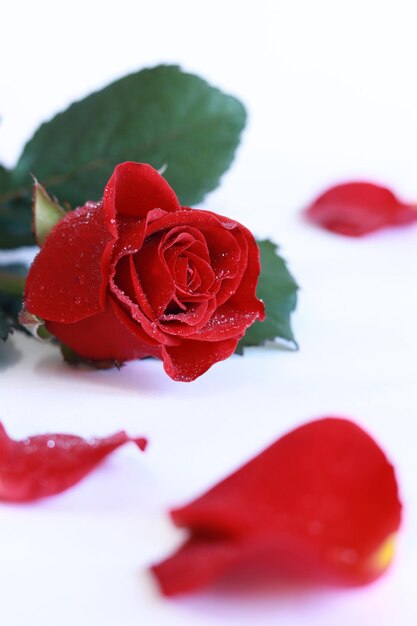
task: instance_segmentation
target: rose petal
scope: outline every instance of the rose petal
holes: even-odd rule
[[[237,235],[242,227],[235,222],[233,229],[215,228],[207,228],[204,232],[205,236],[210,252],[210,258],[212,267],[217,279],[232,279],[239,275],[243,274],[246,267],[247,261],[246,247],[243,241],[243,249],[237,242]]]
[[[52,495],[62,492],[76,484],[90,472],[107,456],[115,450],[126,443],[133,442],[143,451],[146,446],[146,438],[132,438],[122,431],[108,437],[85,440],[77,436],[66,434],[49,434],[33,436],[20,441],[16,441],[9,438],[2,424],[0,424],[0,500],[6,502],[25,502]]]
[[[246,306],[236,307],[231,303],[227,302],[216,310],[204,326],[196,330],[192,338],[196,340],[211,342],[216,342],[231,338],[236,338],[240,339],[244,334],[247,328],[256,320],[263,320],[265,316],[263,304],[254,297],[252,302],[250,301],[246,302]],[[253,306],[250,310],[251,303]]]
[[[183,338],[178,346],[168,346],[166,345],[162,347],[162,356],[165,370],[170,377],[177,381],[187,382],[191,382],[204,373],[214,364],[229,357],[235,352],[238,341],[238,338],[231,338],[223,341],[213,342],[201,342]]]
[[[121,290],[133,303],[138,305],[143,314],[150,320],[155,320],[155,315],[148,301],[138,278],[133,255],[129,255],[120,259],[116,267],[115,282]]]
[[[256,288],[260,271],[260,256],[259,249],[251,233],[246,228],[242,227],[234,234],[240,241],[240,249],[245,251],[245,256],[251,260],[245,262],[244,271],[231,280],[224,280],[222,286],[217,295],[217,309],[211,317],[207,325],[198,331],[195,338],[207,341],[215,341],[227,339],[231,337],[242,337],[247,328],[256,320],[265,320],[265,307],[262,301],[258,300],[256,296]]]
[[[190,290],[193,288],[191,282],[186,289],[177,289],[185,303],[189,297],[191,301],[197,297],[206,296],[208,297],[212,295],[218,290],[218,286],[215,281],[215,275],[210,263],[192,252],[188,252],[188,265],[196,279],[195,285],[198,285],[198,292],[194,293]]]
[[[118,302],[123,309],[123,311],[131,319],[132,328],[135,327],[140,334],[140,337],[144,332],[148,337],[149,341],[154,341],[160,343],[161,345],[178,345],[178,340],[174,337],[172,337],[161,330],[156,322],[151,320],[142,310],[138,304],[134,301],[121,289],[116,285],[114,281],[111,281],[110,286],[112,294],[116,297]],[[125,280],[130,278],[125,276]]]
[[[194,227],[180,226],[170,229],[162,239],[162,246],[165,254],[169,255],[173,252],[176,256],[191,248],[193,252],[208,261],[210,259],[205,238],[201,232]]]
[[[362,236],[385,227],[412,223],[417,221],[417,209],[414,205],[402,203],[390,190],[384,187],[364,182],[354,182],[334,186],[318,197],[306,210],[306,217],[312,222],[330,231],[347,236],[356,237]]]
[[[257,316],[254,319],[264,320],[265,316],[265,309],[263,303],[257,299],[255,294],[259,276],[261,270],[260,263],[260,251],[252,233],[242,226],[236,234],[237,238],[246,240],[248,262],[245,267],[245,271],[240,280],[239,284],[235,287],[235,291],[227,301],[228,306],[239,307],[243,314],[256,312]],[[241,247],[243,250],[243,244],[241,243]]]
[[[215,277],[211,263],[210,255],[205,236],[195,228],[187,227],[177,227],[168,231],[161,241],[160,248],[163,256],[174,280],[178,294],[184,297],[185,303],[188,297],[192,300],[199,299],[203,296],[211,295],[219,289],[214,283]],[[188,277],[188,271],[191,271],[192,277]]]
[[[222,216],[217,215],[208,211],[193,209],[185,207],[181,207],[181,209],[172,214],[168,214],[150,224],[147,230],[147,237],[163,230],[172,229],[176,227],[182,226],[186,228],[192,227],[198,230],[204,234],[207,229],[211,230],[213,228],[219,229],[220,237],[228,230],[225,228]],[[227,224],[230,230],[236,228],[237,223],[229,220]]]
[[[160,237],[147,237],[140,251],[135,254],[134,263],[138,274],[138,278],[149,303],[154,311],[155,317],[162,315],[175,293],[175,285],[169,269],[165,260],[160,252]]]
[[[88,203],[83,207],[71,212],[53,228],[31,266],[25,286],[25,308],[31,313],[45,319],[57,322],[73,323],[100,312],[104,310],[111,253],[116,237],[116,226],[112,223],[102,204]]]
[[[190,304],[186,307],[176,299],[173,302],[172,306],[180,310],[178,311],[165,313],[161,318],[159,326],[168,332],[170,331],[170,324],[174,324],[171,327],[171,333],[174,326],[181,337],[181,323],[193,328],[206,319],[209,302],[207,300]]]
[[[192,503],[171,513],[174,523],[191,531],[190,539],[176,554],[153,568],[164,594],[169,595],[184,592],[206,585],[230,569],[252,562],[275,566],[277,572],[288,572],[313,582],[331,581],[338,584],[362,584],[375,580],[386,568],[393,535],[400,528],[401,508],[394,471],[381,449],[362,429],[349,420],[338,418],[325,418],[306,424],[284,436],[248,463]]]
[[[127,360],[142,358],[146,356],[160,356],[160,349],[156,342],[122,311],[116,302],[109,298],[102,313],[71,324],[66,324],[55,322],[47,322],[46,326],[53,335],[83,358],[100,361],[105,360],[113,360],[121,363]]]
[[[181,209],[175,193],[163,177],[154,168],[147,164],[131,162],[125,162],[117,166],[104,191],[104,203],[114,208],[116,214],[135,216],[137,218],[145,218],[148,212],[154,209],[162,209],[167,212],[171,212]]]
[[[230,541],[217,538],[213,540],[191,537],[175,554],[164,561],[160,564],[153,566],[152,570],[157,579],[162,592],[167,596],[172,596],[186,592],[190,592],[211,584],[215,580],[223,575],[239,562],[239,558],[241,554],[241,546]]]
[[[167,213],[160,209],[156,209],[149,212],[144,219],[139,220],[133,216],[118,216],[117,221],[118,240],[115,244],[112,259],[112,269],[122,257],[137,252],[143,246],[147,225],[159,219]]]
[[[198,334],[198,330],[205,326],[216,307],[215,299],[213,298],[210,300],[189,304],[186,311],[173,314],[165,314],[160,320],[158,325],[165,333],[181,338],[193,337]]]

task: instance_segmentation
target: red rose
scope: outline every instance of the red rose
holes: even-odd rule
[[[25,290],[25,307],[31,313],[44,319],[49,332],[86,359],[122,361],[149,356],[163,359],[165,371],[175,380],[191,381],[207,371],[213,364],[230,356],[247,328],[256,320],[264,320],[264,307],[255,294],[260,267],[258,247],[251,233],[237,222],[210,212],[181,207],[175,194],[166,181],[150,165],[127,162],[117,166],[104,191],[103,199],[98,203],[87,202],[84,206],[68,214],[52,230],[30,269]]]

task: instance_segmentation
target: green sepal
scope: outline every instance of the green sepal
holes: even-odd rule
[[[101,370],[105,370],[115,368],[119,370],[123,367],[124,363],[111,359],[95,360],[82,357],[69,347],[61,342],[60,344],[60,348],[62,356],[65,362],[72,366],[76,366],[83,365],[94,369]]]
[[[52,335],[49,332],[45,326],[44,320],[27,311],[24,307],[19,314],[18,317],[19,324],[34,337],[42,341],[48,341],[52,339]]]
[[[33,217],[33,231],[39,246],[42,247],[48,235],[55,225],[66,215],[66,211],[60,206],[56,200],[52,199],[43,186],[34,178],[33,201],[32,211]]]

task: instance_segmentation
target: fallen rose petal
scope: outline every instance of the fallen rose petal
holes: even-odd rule
[[[186,592],[208,585],[226,573],[248,568],[272,569],[282,578],[283,574],[305,581],[352,585],[371,582],[385,571],[393,556],[393,538],[400,525],[401,511],[397,484],[393,468],[382,451],[369,435],[351,421],[340,418],[323,418],[300,427],[281,438],[251,461],[187,506],[172,511],[171,516],[175,524],[190,531],[189,539],[174,555],[152,568],[163,593],[168,596]]]
[[[386,227],[409,224],[417,221],[417,206],[401,202],[388,188],[365,182],[350,182],[332,187],[317,198],[305,211],[306,216],[310,221],[327,230],[340,234],[353,237],[357,237],[365,235]]]
[[[32,436],[19,441],[11,440],[0,422],[0,501],[9,502],[25,502],[52,495],[62,492],[79,482],[107,456],[122,445],[129,442],[135,443],[142,451],[148,443],[145,438],[131,438],[123,430],[108,437],[86,440],[77,436],[66,434],[48,434]]]

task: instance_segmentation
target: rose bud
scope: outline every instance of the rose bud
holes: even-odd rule
[[[174,192],[161,175],[149,165],[127,162],[117,166],[105,189],[102,201],[86,205],[68,214],[53,227],[29,271],[25,293],[25,307],[28,312],[46,321],[47,330],[84,359],[96,361],[123,361],[150,356],[162,359],[168,376],[179,381],[192,381],[218,362],[233,354],[239,340],[254,321],[264,319],[264,306],[255,295],[260,266],[259,251],[252,234],[238,222],[207,211],[181,207]]]
[[[311,583],[328,583],[351,585],[368,583],[384,573],[392,557],[393,538],[400,525],[401,507],[393,468],[382,451],[370,436],[349,420],[338,418],[325,418],[304,425],[284,436],[249,462],[193,502],[170,513],[174,524],[189,529],[189,538],[175,554],[152,568],[163,593],[168,596],[195,590],[210,584],[225,575],[251,570],[261,575],[266,571]]]
[[[140,450],[144,450],[147,443],[145,438],[131,438],[123,430],[108,437],[85,440],[80,437],[68,434],[48,434],[32,436],[19,441],[11,440],[0,422],[0,501],[9,502],[23,502],[57,494],[66,490],[78,483],[111,453],[121,446],[129,442],[135,443]]]
[[[305,211],[307,219],[319,226],[330,231],[347,236],[358,237],[365,235],[386,227],[409,224],[417,221],[417,207],[411,204],[401,203],[390,190],[384,187],[364,182],[353,182],[339,185],[331,188],[318,197]]]

